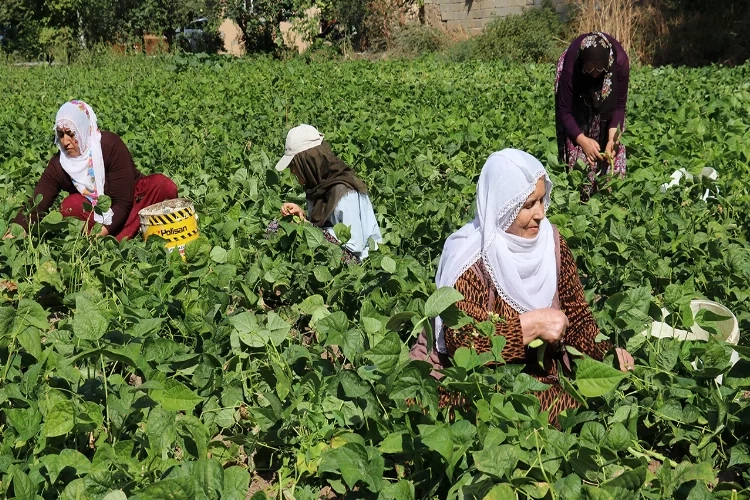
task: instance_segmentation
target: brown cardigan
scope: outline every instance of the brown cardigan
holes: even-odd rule
[[[574,258],[562,236],[560,242],[560,265],[558,287],[560,309],[568,316],[569,324],[563,339],[565,343],[597,359],[602,359],[603,355],[611,346],[610,342],[594,343],[599,331],[589,307],[585,300],[583,287],[578,276]],[[558,376],[556,364],[550,362],[541,373],[535,357],[529,358],[530,351],[524,344],[519,314],[498,295],[494,304],[494,312],[505,320],[496,324],[496,334],[505,337],[506,344],[501,356],[508,363],[526,363],[534,374],[542,378]],[[477,275],[477,266],[481,272],[486,272],[481,259],[477,264],[465,272],[456,282],[455,289],[464,295],[464,299],[456,304],[458,308],[478,321],[487,321],[486,307],[488,290],[483,279]],[[480,353],[491,350],[491,344],[488,338],[476,332],[472,326],[468,325],[460,330],[446,329],[446,345],[451,356],[460,346],[473,347]]]
[[[559,384],[559,375],[556,361],[561,355],[554,349],[546,349],[543,369],[536,360],[536,351],[525,346],[518,312],[508,305],[497,293],[492,311],[504,319],[496,324],[496,334],[505,337],[506,341],[502,356],[506,363],[519,363],[525,365],[525,371],[542,382],[552,386],[547,390],[536,393],[541,402],[541,409],[549,412],[549,421],[557,426],[557,415],[565,409],[577,407],[578,403],[568,394],[564,392]],[[613,344],[608,342],[595,343],[599,331],[584,295],[584,290],[578,275],[574,258],[564,239],[560,237],[559,241],[560,263],[558,285],[559,306],[570,321],[562,342],[600,361]],[[486,321],[488,317],[487,307],[489,290],[486,283],[493,285],[481,260],[460,276],[454,287],[465,297],[456,304],[458,308],[478,321]],[[472,347],[479,353],[491,350],[491,341],[472,326],[468,325],[458,330],[447,328],[445,334],[446,346],[451,357],[459,347]],[[449,394],[445,393],[441,395],[441,404],[457,403]],[[485,277],[478,274],[485,273]]]
[[[116,234],[124,227],[134,203],[135,184],[142,176],[135,166],[127,146],[116,134],[106,131],[102,131],[101,143],[106,179],[103,193],[112,199],[111,207],[114,214],[110,225],[105,226],[110,234]],[[28,230],[29,222],[37,223],[48,211],[61,191],[69,193],[78,193],[70,177],[63,169],[60,162],[60,152],[52,157],[35,188],[31,200],[27,203],[26,207],[19,212],[13,221]],[[40,203],[26,216],[27,209],[33,205],[33,201],[39,194],[43,195]]]

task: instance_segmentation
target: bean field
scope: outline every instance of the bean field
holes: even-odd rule
[[[0,242],[0,496],[23,499],[258,499],[377,498],[689,499],[750,497],[750,347],[745,347],[750,331],[750,66],[685,69],[643,67],[632,71],[624,142],[628,155],[628,174],[582,205],[578,191],[584,172],[567,173],[557,159],[554,122],[553,66],[428,60],[323,62],[195,57],[130,57],[89,65],[1,69],[0,232],[19,230],[9,225],[55,151],[52,128],[56,111],[67,99],[84,99],[96,110],[101,128],[121,135],[142,173],[165,172],[197,206],[201,238],[187,246],[184,261],[156,239],[116,242],[112,237],[92,238],[53,210],[28,236]],[[438,387],[426,363],[409,361],[408,350],[422,326],[456,302],[449,290],[435,291],[434,274],[445,238],[472,218],[476,179],[489,153],[508,147],[526,150],[544,162],[554,182],[549,216],[571,247],[602,336],[628,348],[637,361],[634,373],[619,373],[612,360],[576,359],[574,374],[562,383],[584,406],[560,417],[561,429],[550,427],[532,392],[542,385],[513,365],[484,365],[495,358],[463,349],[442,384],[465,395],[471,404],[450,410],[438,408]],[[343,264],[341,251],[310,225],[279,216],[282,201],[304,202],[304,193],[291,173],[274,171],[288,129],[300,123],[313,124],[368,185],[385,243],[361,265]],[[686,329],[696,321],[710,331],[717,318],[693,316],[689,306],[694,298],[712,299],[731,309],[740,323],[741,343],[662,340],[640,335],[655,318]],[[696,176],[664,191],[661,187],[680,168]],[[717,170],[716,181],[698,176],[704,166]],[[741,360],[730,363],[733,348]]]

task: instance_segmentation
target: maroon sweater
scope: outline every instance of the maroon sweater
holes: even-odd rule
[[[102,131],[101,144],[104,163],[105,177],[104,194],[110,197],[112,202],[111,207],[114,214],[110,225],[105,226],[109,234],[116,235],[122,229],[126,222],[134,203],[135,184],[143,176],[135,167],[129,151],[123,141],[115,133]],[[60,162],[60,155],[58,151],[51,159],[36,186],[31,201],[27,204],[27,208],[33,205],[33,200],[41,193],[42,198],[39,204],[32,210],[29,216],[25,215],[26,210],[22,209],[13,221],[28,230],[29,221],[36,223],[48,212],[61,190],[70,193],[78,193],[70,177],[63,169]]]
[[[566,53],[558,85],[557,107],[556,111],[566,134],[573,141],[581,134],[581,130],[573,115],[573,102],[574,96],[573,79],[579,49],[583,39],[589,34],[583,34],[572,42]],[[611,36],[605,33],[605,35],[612,45],[616,53],[617,97],[617,106],[607,127],[608,128],[615,128],[619,125],[624,130],[624,126],[629,79],[629,60],[627,54],[620,43]]]

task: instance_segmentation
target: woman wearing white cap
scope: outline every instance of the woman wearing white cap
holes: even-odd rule
[[[353,170],[334,154],[321,133],[312,126],[303,124],[290,130],[286,138],[285,153],[276,166],[276,171],[284,171],[288,166],[305,190],[307,202],[307,214],[295,203],[284,203],[281,209],[282,215],[294,215],[307,220],[314,225],[321,228],[329,239],[338,242],[333,229],[336,224],[342,223],[350,228],[350,238],[343,247],[360,260],[365,259],[368,255],[370,239],[376,244],[383,240],[366,187],[362,180],[357,177]]]

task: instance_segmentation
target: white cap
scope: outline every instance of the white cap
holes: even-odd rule
[[[302,124],[291,129],[288,133],[285,146],[285,153],[276,166],[276,171],[282,171],[287,168],[296,154],[318,146],[323,142],[324,135],[320,133],[317,129],[312,126],[306,124]]]

